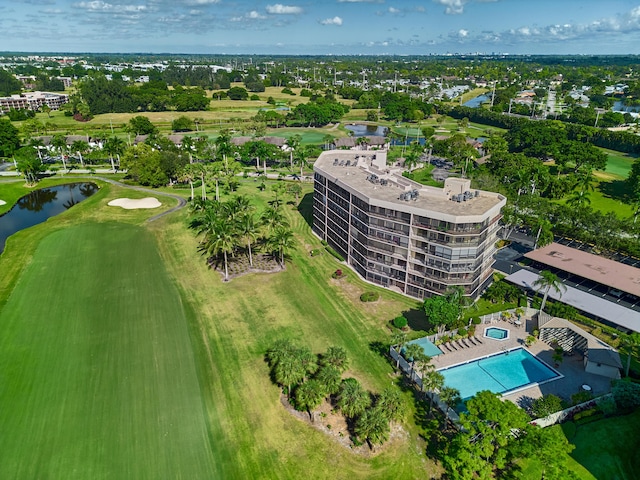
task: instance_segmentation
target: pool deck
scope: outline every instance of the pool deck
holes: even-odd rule
[[[552,347],[538,339],[531,347],[525,347],[532,354],[563,375],[563,378],[554,379],[545,383],[518,390],[503,397],[523,407],[528,407],[533,400],[547,394],[554,394],[569,401],[572,394],[582,391],[582,385],[589,385],[595,397],[610,392],[611,380],[606,377],[585,372],[582,355],[565,356],[559,367],[555,367],[552,358],[554,352]],[[531,318],[522,318],[524,324],[519,327],[505,321],[497,320],[492,323],[479,325],[476,329],[476,336],[484,343],[480,345],[463,348],[458,347],[458,351],[450,352],[444,348],[440,348],[446,353],[432,358],[432,363],[436,369],[444,368],[508,350],[525,346],[525,340],[533,328]],[[489,327],[497,327],[509,330],[509,338],[504,340],[496,340],[484,337],[484,330]]]

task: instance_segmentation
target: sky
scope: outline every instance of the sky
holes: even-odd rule
[[[239,0],[0,0],[0,51],[37,52],[80,52],[321,55],[374,54],[417,55],[464,53],[554,54],[640,54],[640,0],[275,0],[271,1]]]

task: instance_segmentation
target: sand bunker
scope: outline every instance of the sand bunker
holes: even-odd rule
[[[7,204],[6,203],[5,201],[1,200],[0,201],[0,206]]]
[[[159,200],[153,197],[148,197],[140,199],[121,198],[113,200],[108,203],[109,206],[117,206],[121,207],[125,209],[150,209],[159,207],[162,205]]]

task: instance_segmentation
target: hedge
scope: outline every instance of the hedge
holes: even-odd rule
[[[344,262],[345,260],[343,256],[337,252],[331,247],[327,245],[326,247],[325,245],[325,250],[339,261]]]

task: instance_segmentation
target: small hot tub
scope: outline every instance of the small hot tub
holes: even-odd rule
[[[500,341],[505,340],[509,338],[509,330],[507,329],[496,327],[487,327],[484,333],[484,337]]]

